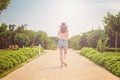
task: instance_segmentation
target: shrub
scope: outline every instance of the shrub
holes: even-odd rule
[[[119,76],[120,76],[120,53],[111,52],[113,53],[109,52],[107,52],[101,53],[92,48],[89,48],[85,47],[87,48],[82,48],[81,52],[79,53],[82,55],[90,59],[94,62],[102,66],[114,74],[114,75]]]
[[[116,52],[116,48],[106,48],[105,51],[110,52]],[[120,48],[117,48],[117,51],[120,52]]]
[[[3,51],[5,50],[0,51],[0,54],[2,54],[0,57],[0,73],[2,73],[7,70],[9,70],[9,69],[17,66],[18,65],[19,65],[24,62],[31,58],[32,58],[38,54],[38,48],[36,47],[34,48],[22,48],[18,50],[17,50]],[[9,52],[5,54],[5,55],[1,52]],[[44,49],[42,47],[41,51],[43,52]]]

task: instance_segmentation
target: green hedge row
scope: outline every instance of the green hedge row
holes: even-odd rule
[[[38,54],[38,48],[36,47],[32,48],[22,48],[18,50],[7,50],[9,51],[5,50],[0,50],[0,55],[1,53],[0,58],[0,73],[3,73],[5,71],[11,69],[9,68],[14,68],[16,66],[21,64],[22,63],[35,56]],[[43,52],[43,49],[42,50]]]
[[[116,48],[106,48],[105,51],[110,52],[116,52]],[[117,51],[120,52],[120,48],[117,48]]]
[[[80,54],[90,59],[94,62],[102,66],[115,75],[120,77],[120,53],[111,52],[107,52],[101,53],[92,48],[90,48],[84,47],[86,48],[82,48]]]

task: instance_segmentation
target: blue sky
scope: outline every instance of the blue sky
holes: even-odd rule
[[[84,32],[88,31],[92,29],[97,29],[100,25],[102,29],[103,27],[103,22],[102,24],[103,17],[107,15],[107,12],[109,12],[113,14],[118,14],[116,13],[120,12],[120,0],[12,0],[11,4],[8,7],[8,9],[4,10],[0,16],[0,23],[13,24],[20,25],[25,24],[29,25],[27,27],[27,29],[36,30],[42,30],[46,32],[49,36],[56,36],[59,28],[58,26],[62,23],[60,22],[66,22],[66,23],[69,27],[70,36],[77,35],[75,34],[80,34]]]

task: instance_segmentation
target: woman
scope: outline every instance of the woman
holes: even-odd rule
[[[59,41],[58,42],[58,46],[60,53],[60,55],[61,67],[66,66],[67,66],[67,62],[66,64],[65,59],[67,53],[68,43],[68,38],[69,32],[67,28],[69,28],[65,25],[67,24],[63,22],[62,24],[61,22],[60,29],[58,31],[58,37]]]

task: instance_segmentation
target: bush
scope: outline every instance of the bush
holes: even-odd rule
[[[116,52],[116,48],[106,48],[105,51],[110,52]],[[117,48],[117,51],[120,52],[120,48]]]
[[[82,48],[80,54],[90,59],[94,62],[102,66],[112,73],[117,76],[120,76],[120,53],[111,52],[113,53],[109,52],[107,52],[101,53],[92,48],[89,48],[85,47],[87,48]]]
[[[18,65],[19,65],[24,62],[31,58],[32,58],[38,54],[38,48],[37,47],[33,48],[22,48],[18,50],[13,51],[15,50],[5,51],[4,50],[0,51],[0,54],[2,54],[0,57],[0,73],[4,73],[3,72],[17,66]],[[43,52],[44,49],[42,47],[41,51]],[[1,52],[5,52],[6,54],[5,55]],[[9,53],[6,53],[7,52]]]

